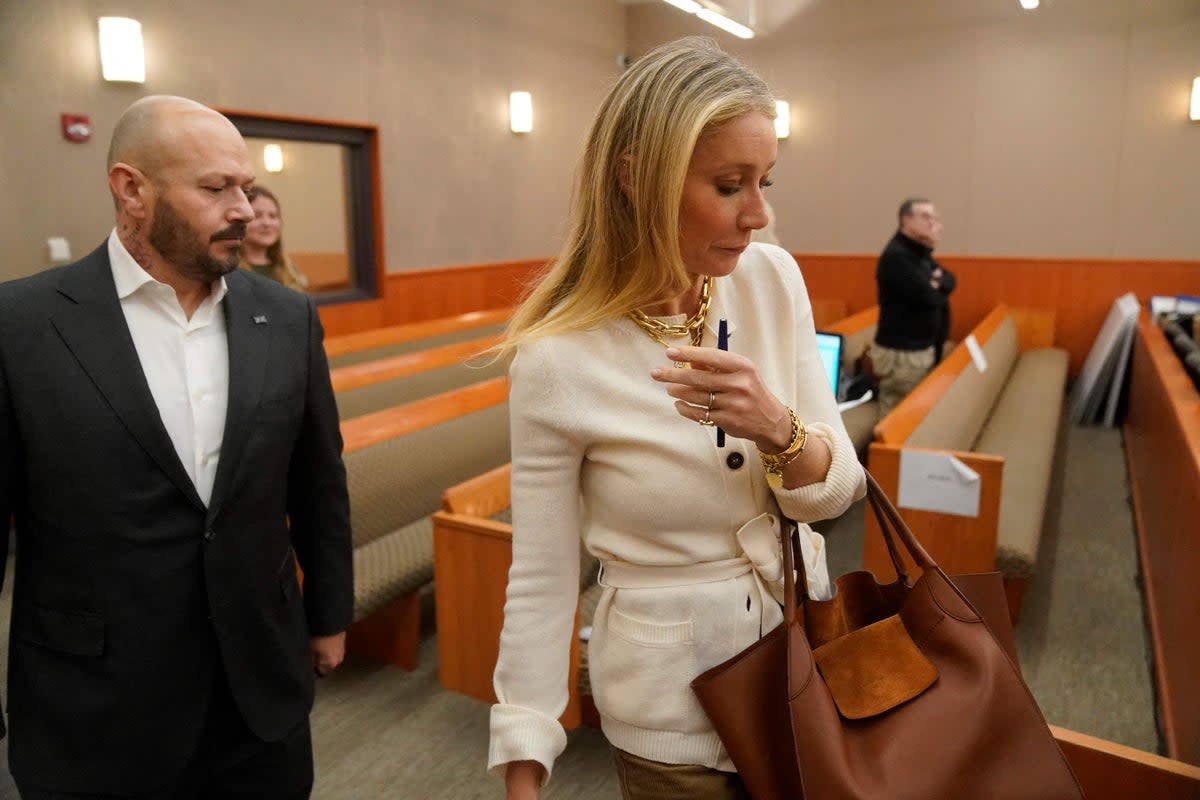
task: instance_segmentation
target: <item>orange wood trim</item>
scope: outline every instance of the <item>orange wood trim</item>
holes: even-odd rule
[[[1125,800],[1131,798],[1200,798],[1200,768],[1192,765],[1135,749],[1124,745],[1051,725],[1050,729],[1080,782],[1088,800]]]
[[[389,277],[399,280],[413,280],[442,277],[469,272],[489,272],[514,268],[545,268],[550,259],[542,258],[532,259],[514,259],[491,262],[483,262],[440,266],[423,268],[391,273]]]
[[[995,570],[996,543],[1003,472],[1005,460],[999,456],[967,452],[937,450],[957,458],[981,476],[979,516],[969,517],[905,508],[898,509],[902,517],[933,559],[949,574],[965,574]],[[924,450],[920,448],[904,448],[877,443],[869,445],[868,464],[870,471],[893,502],[897,500],[901,454],[903,450]],[[882,582],[890,580],[895,573],[874,513],[868,508],[865,516],[863,564]],[[914,569],[912,560],[902,551],[903,560],[910,570]]]
[[[388,274],[385,303],[387,319],[391,322],[407,322],[440,317],[476,310],[515,306],[523,299],[529,287],[542,273],[547,263],[545,259],[536,259],[396,272]]]
[[[840,320],[824,329],[831,333],[837,333],[845,336],[853,334],[867,327],[878,323],[879,311],[879,306],[872,306]]]
[[[967,347],[955,347],[921,382],[912,392],[875,426],[875,441],[901,445],[925,418],[971,360]],[[987,342],[1009,313],[1008,308],[1000,304],[971,332],[981,346]]]
[[[1056,312],[1055,344],[1069,351],[1071,375],[1079,372],[1113,300],[1131,290],[1144,301],[1151,295],[1193,291],[1200,283],[1200,259],[1065,258],[938,255],[940,261],[957,274],[957,289],[951,297],[952,318],[951,339],[960,340],[997,305],[1050,308]],[[379,300],[320,307],[321,318],[330,336],[484,309],[515,305],[549,262],[545,258],[391,272],[382,277],[383,297]],[[874,274],[878,254],[794,253],[810,297],[843,301],[851,314],[877,304]]]
[[[370,330],[325,339],[325,354],[332,356],[439,335],[465,329],[498,324],[506,321],[511,316],[512,308],[504,308],[481,311],[474,311],[446,317]]]
[[[501,340],[500,336],[489,336],[380,359],[330,370],[334,392],[341,392],[420,372],[463,362],[481,353]]]
[[[378,126],[374,124],[358,121],[338,120],[290,114],[267,112],[241,109],[223,106],[210,106],[223,115],[232,116],[255,117],[270,120],[353,128],[378,132]]]
[[[419,659],[420,629],[420,591],[415,591],[399,597],[375,612],[351,625],[347,632],[346,648],[348,652],[382,663],[389,663],[410,671],[417,667]]]
[[[846,315],[846,303],[840,300],[824,299],[810,299],[815,327],[819,330],[827,330],[828,326],[839,320],[843,319]]]
[[[449,512],[479,517],[489,517],[511,505],[510,487],[511,473],[511,464],[505,464],[461,483],[446,490],[443,494],[443,509]]]
[[[1196,634],[1196,619],[1200,617],[1200,593],[1195,591],[1195,577],[1200,571],[1196,521],[1200,515],[1200,417],[1200,397],[1162,332],[1143,311],[1140,315],[1130,369],[1129,405],[1123,431],[1137,538],[1154,659],[1155,681],[1167,752],[1171,757],[1200,765],[1200,676],[1195,667],[1200,661],[1200,638]]]
[[[506,401],[508,390],[507,377],[499,377],[344,421],[340,426],[344,442],[344,452],[348,453],[380,442]]]

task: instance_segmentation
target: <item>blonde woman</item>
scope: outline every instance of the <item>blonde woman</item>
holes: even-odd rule
[[[308,278],[300,272],[284,251],[282,237],[282,219],[279,201],[275,195],[265,187],[257,185],[248,189],[246,193],[256,216],[247,226],[244,240],[241,267],[277,281],[290,288],[302,291],[308,286]]]
[[[844,429],[816,350],[811,308],[797,264],[783,249],[749,242],[767,220],[764,195],[776,157],[773,98],[762,80],[707,39],[683,39],[649,52],[621,77],[599,110],[583,156],[567,242],[556,261],[515,315],[504,346],[517,352],[511,371],[513,555],[495,685],[499,701],[492,709],[489,769],[505,778],[509,799],[537,798],[567,740],[557,719],[566,706],[568,655],[578,593],[579,539],[602,561],[602,592],[588,649],[592,689],[625,798],[744,798],[734,767],[688,685],[695,676],[739,652],[782,621],[779,511],[802,522],[836,517],[865,492],[864,475]],[[802,524],[802,545],[814,593],[828,592],[822,539]],[[718,320],[728,320],[728,352],[717,350]]]

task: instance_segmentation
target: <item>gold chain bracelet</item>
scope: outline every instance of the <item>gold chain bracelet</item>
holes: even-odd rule
[[[792,438],[787,448],[778,454],[770,454],[759,451],[760,458],[767,473],[774,475],[781,476],[785,467],[803,453],[808,437],[807,427],[798,418],[793,410],[788,408],[792,429]]]

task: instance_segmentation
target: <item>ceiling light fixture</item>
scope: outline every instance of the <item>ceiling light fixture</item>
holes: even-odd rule
[[[733,35],[743,39],[752,39],[755,35],[752,29],[702,5],[694,0],[663,0],[669,4],[679,9],[691,14]]]
[[[1020,0],[1020,3],[1023,9],[1028,10],[1033,10],[1039,8],[1039,0]]]

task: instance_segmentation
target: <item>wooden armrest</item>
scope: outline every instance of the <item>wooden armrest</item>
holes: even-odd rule
[[[510,487],[511,465],[505,464],[445,490],[442,497],[442,506],[445,511],[468,516],[484,518],[492,516],[511,505]]]

